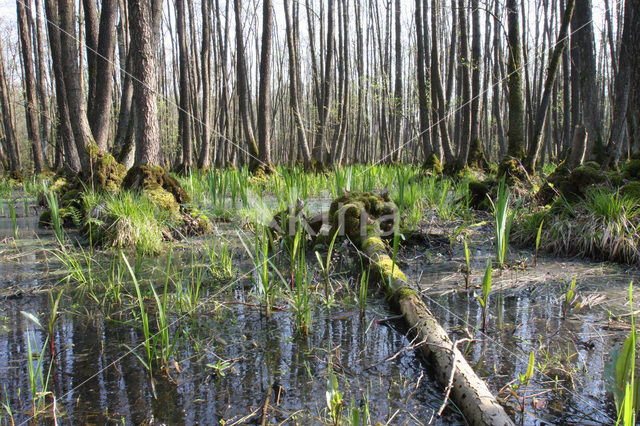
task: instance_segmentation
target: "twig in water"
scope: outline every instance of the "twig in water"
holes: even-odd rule
[[[426,343],[426,338],[414,345],[413,343],[417,340],[418,336],[416,336],[410,343],[410,344],[394,354],[390,357],[365,368],[364,370],[368,370],[376,367],[381,364],[391,361],[395,359],[404,352],[409,351],[416,349],[422,345]]]
[[[422,379],[424,376],[424,371],[422,370],[420,375],[416,383],[415,388],[417,390],[420,384]]]
[[[266,426],[268,418],[268,412],[271,394],[272,392],[272,386],[269,386],[267,392],[266,398],[262,409],[262,417],[261,426]]]

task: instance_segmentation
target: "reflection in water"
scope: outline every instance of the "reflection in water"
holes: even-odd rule
[[[178,345],[181,375],[172,370],[172,377],[168,378],[157,371],[154,383],[157,399],[153,398],[148,373],[134,355],[127,355],[128,347],[134,347],[141,342],[141,333],[131,326],[106,319],[98,313],[61,315],[53,335],[57,361],[52,368],[50,389],[55,393],[59,410],[67,422],[100,424],[115,421],[138,424],[153,421],[169,424],[207,424],[237,420],[260,408],[271,386],[272,419],[282,422],[293,414],[300,423],[315,423],[324,418],[327,362],[331,359],[348,406],[362,407],[366,397],[373,420],[385,421],[396,413],[393,424],[413,422],[412,417],[429,420],[441,402],[441,392],[427,376],[418,381],[424,364],[411,352],[404,352],[394,360],[368,368],[401,350],[409,342],[393,324],[377,324],[373,319],[392,315],[381,305],[371,306],[363,322],[356,311],[316,310],[309,338],[299,336],[291,316],[285,312],[277,312],[269,322],[253,308],[237,304],[225,311],[205,312],[180,320]],[[4,305],[1,310],[8,328],[0,336],[0,380],[18,421],[27,420],[29,411],[27,370],[25,353],[27,320],[19,314],[20,310],[43,314],[50,310],[48,295],[37,295]],[[220,359],[233,361],[232,367],[219,375],[206,364],[216,364]],[[446,424],[461,421],[455,414],[447,413],[438,421]],[[40,330],[35,333],[39,347],[43,345],[46,333]]]
[[[536,424],[541,421],[589,424],[609,424],[617,415],[605,386],[606,376],[605,368],[610,349],[624,339],[626,332],[611,333],[606,327],[606,322],[600,321],[603,316],[601,309],[586,310],[567,319],[562,319],[557,286],[545,285],[493,293],[489,309],[491,316],[486,335],[475,332],[480,341],[474,344],[466,354],[467,359],[490,384],[493,390],[500,389],[526,371],[529,351],[535,350],[536,356],[536,377],[529,386],[531,395],[535,390],[556,389],[540,397],[541,407],[525,415],[525,424]],[[465,337],[464,328],[472,329],[481,323],[481,308],[471,294],[460,292],[437,297],[426,297],[425,301],[436,317],[444,319],[445,324],[458,338]],[[530,399],[526,410],[532,411]]]

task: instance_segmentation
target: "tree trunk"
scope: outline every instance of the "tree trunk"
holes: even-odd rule
[[[480,100],[481,92],[481,83],[480,78],[481,68],[481,41],[482,35],[480,29],[480,21],[479,0],[471,0],[472,16],[472,30],[473,32],[471,58],[472,77],[471,86],[471,131],[470,140],[472,145],[476,148],[481,150],[482,144],[480,137],[480,112],[481,104]],[[484,31],[489,31],[486,27]]]
[[[9,90],[5,71],[3,49],[0,39],[0,112],[2,115],[2,122],[4,129],[4,136],[3,141],[5,154],[8,158],[8,167],[10,171],[19,171],[21,166],[20,155],[17,140],[13,126],[13,114],[9,96]]]
[[[598,94],[596,80],[596,70],[595,47],[592,17],[592,5],[591,0],[576,0],[576,5],[571,24],[572,36],[572,44],[575,40],[575,45],[578,51],[578,61],[572,65],[576,68],[578,79],[573,79],[573,84],[578,84],[580,93],[580,103],[578,107],[582,107],[582,117],[589,137],[587,150],[588,154],[593,153],[596,159],[602,160],[603,150],[601,119],[598,104]]]
[[[175,0],[176,14],[176,30],[178,38],[179,52],[179,136],[181,141],[182,151],[182,163],[179,170],[186,172],[193,166],[193,156],[191,126],[191,117],[192,115],[190,99],[191,93],[189,83],[189,56],[187,43],[185,13],[185,7],[184,0]]]
[[[95,71],[90,74],[92,80],[89,85],[91,93],[88,105],[88,119],[96,144],[100,150],[106,151],[111,123],[111,110],[113,86],[113,67],[114,57],[116,20],[118,5],[116,0],[102,0],[97,46],[97,51],[94,56],[95,66]],[[91,4],[94,0],[88,0]]]
[[[31,142],[34,165],[36,173],[41,173],[44,169],[44,163],[40,139],[39,119],[38,114],[34,63],[32,53],[31,34],[24,5],[22,0],[16,0],[18,25],[23,68],[25,92],[25,101],[26,117],[28,136]]]
[[[99,31],[99,24],[96,0],[82,0],[84,15],[80,20],[80,22],[84,21],[85,27],[84,35],[88,76],[88,105],[93,105],[94,101],[97,79],[97,58]],[[92,109],[89,106],[88,113]],[[82,58],[79,63],[83,63]]]
[[[234,7],[236,26],[236,66],[238,102],[239,114],[245,138],[247,139],[250,168],[256,169],[259,159],[259,155],[258,146],[255,139],[249,112],[249,91],[247,77],[248,69],[247,71],[242,30],[242,20],[241,18],[242,0],[234,0]]]
[[[423,30],[422,7],[422,0],[415,0],[415,7],[416,43],[416,69],[418,94],[419,110],[420,126],[418,130],[420,139],[422,140],[422,144],[425,164],[433,152],[430,142],[429,127],[429,113],[426,84],[426,79],[424,65],[424,45]]]
[[[81,83],[81,76],[78,64],[78,54],[76,42],[74,0],[58,0],[58,11],[60,27],[60,50],[64,85],[69,112],[69,116],[77,152],[79,156],[82,172],[90,173],[90,165],[89,148],[95,144],[87,117]]]
[[[326,50],[326,55],[324,65],[324,73],[321,92],[322,101],[318,109],[318,120],[316,128],[316,138],[313,149],[314,153],[314,157],[318,167],[322,168],[326,166],[327,156],[328,152],[326,144],[328,122],[332,98],[332,92],[334,81],[333,63],[334,51],[334,0],[328,0],[327,11]]]
[[[508,52],[509,56],[508,67],[508,86],[509,92],[508,96],[509,110],[508,148],[507,153],[510,156],[519,159],[524,159],[524,110],[522,94],[522,52],[520,39],[519,18],[518,4],[516,0],[507,0],[506,4],[508,23]]]
[[[631,82],[631,63],[634,57],[640,56],[640,49],[637,43],[634,44],[633,39],[634,33],[637,39],[640,28],[640,0],[625,0],[625,8],[622,38],[619,50],[620,55],[618,66],[618,71],[615,78],[613,122],[611,126],[611,133],[607,148],[608,154],[607,162],[602,167],[607,167],[612,164],[617,164],[620,158],[623,144],[624,129],[626,121],[629,102],[629,98]],[[638,109],[637,103],[634,109]]]
[[[305,126],[299,104],[299,87],[298,76],[299,56],[298,52],[299,46],[298,40],[294,36],[292,20],[290,15],[289,0],[284,0],[284,6],[286,29],[287,44],[289,56],[290,101],[292,111],[295,119],[298,138],[298,144],[303,157],[305,167],[309,167],[311,163],[311,154],[305,130]],[[297,26],[297,22],[294,24]]]
[[[431,25],[431,73],[431,88],[432,112],[434,127],[437,125],[439,129],[438,133],[440,138],[440,143],[436,146],[441,146],[444,154],[444,159],[446,163],[452,163],[455,159],[452,151],[448,128],[448,122],[446,114],[447,103],[444,96],[440,71],[438,44],[440,5],[438,0],[432,0]]]
[[[211,20],[212,4],[211,0],[201,0],[202,24],[202,37],[201,60],[202,86],[202,115],[201,124],[202,122],[200,153],[198,160],[198,167],[202,169],[211,165],[211,144],[210,115],[211,87],[210,83],[211,75]]]
[[[156,15],[152,12],[151,2],[147,0],[129,0],[128,5],[131,40],[131,53],[135,59],[133,62],[134,98],[136,114],[136,146],[134,164],[138,166],[147,165],[159,165],[160,138],[157,109],[155,55],[154,51],[155,41],[153,27],[153,21]]]
[[[258,107],[257,112],[260,168],[267,172],[271,172],[273,168],[271,160],[271,144],[270,140],[271,130],[271,95],[270,91],[271,69],[271,43],[273,26],[272,9],[272,4],[271,0],[263,0],[263,21],[260,66],[260,77],[258,97]]]
[[[71,173],[76,174],[81,171],[81,167],[71,125],[65,87],[63,67],[61,55],[61,49],[60,32],[57,5],[55,0],[45,0],[45,10],[47,18],[47,25],[49,40],[51,60],[52,61],[56,95],[57,117],[57,139],[62,141],[64,156],[64,168]]]
[[[51,126],[50,119],[49,99],[46,82],[46,66],[45,45],[43,31],[41,25],[42,13],[40,0],[35,0],[36,19],[35,24],[36,43],[37,49],[33,52],[36,54],[37,72],[38,79],[36,83],[39,102],[39,107],[41,111],[40,118],[40,135],[44,161],[46,162],[46,152],[49,146],[50,126]]]
[[[393,102],[394,108],[394,127],[392,140],[395,141],[394,148],[395,152],[393,156],[394,161],[399,162],[401,158],[403,142],[401,137],[402,129],[403,110],[402,87],[402,47],[401,8],[401,0],[396,0],[395,5],[395,90]]]
[[[460,32],[459,64],[461,76],[461,82],[462,94],[460,111],[461,117],[461,127],[459,153],[457,164],[458,169],[466,168],[470,144],[471,118],[472,107],[471,109],[471,91],[469,69],[471,65],[469,60],[468,29],[466,15],[466,0],[458,0],[458,12]]]
[[[543,130],[547,119],[549,106],[551,101],[551,94],[557,71],[559,66],[562,53],[567,43],[567,36],[569,24],[574,10],[575,0],[567,0],[566,9],[565,9],[560,30],[556,44],[553,51],[547,71],[547,76],[544,85],[544,91],[536,115],[535,127],[528,154],[526,163],[526,167],[529,172],[535,172],[537,158],[540,152],[542,145]]]

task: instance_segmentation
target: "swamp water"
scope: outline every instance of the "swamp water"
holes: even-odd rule
[[[459,424],[463,419],[450,408],[439,418],[434,415],[442,402],[442,391],[424,371],[424,364],[414,351],[404,350],[410,343],[404,335],[405,331],[380,297],[371,295],[363,320],[356,306],[338,301],[330,310],[316,303],[308,337],[300,336],[287,301],[276,301],[272,318],[267,320],[257,305],[249,279],[203,285],[199,299],[200,308],[190,313],[170,313],[170,336],[176,336],[174,361],[169,364],[169,377],[157,368],[151,381],[148,371],[133,353],[143,357],[143,334],[133,301],[111,310],[107,300],[100,310],[84,296],[79,298],[66,289],[54,329],[52,347],[46,340],[49,333],[37,327],[22,311],[36,315],[46,330],[51,304],[48,288],[57,295],[62,266],[53,254],[55,245],[50,231],[37,228],[37,215],[21,219],[17,239],[13,239],[12,221],[4,215],[0,220],[0,297],[4,300],[0,307],[0,392],[4,406],[2,423],[33,423],[28,353],[29,343],[32,351],[31,365],[37,368],[38,353],[45,352],[41,378],[36,378],[36,391],[42,391],[44,381],[55,398],[55,417],[60,424],[110,423],[141,424],[260,424],[263,417],[262,403],[269,400],[268,424],[328,424],[330,420],[326,405],[327,379],[329,362],[338,380],[338,392],[343,393],[343,417],[351,409],[368,410],[372,423],[407,424]],[[158,275],[157,284],[161,293],[166,256],[146,260],[142,269]],[[54,423],[53,398],[48,394],[43,400],[36,423]],[[240,277],[250,264],[237,251],[234,260]],[[106,270],[108,260],[102,261],[97,251],[94,260]],[[149,308],[151,327],[156,329],[154,308]],[[141,287],[148,289],[149,281],[140,273]],[[49,363],[51,347],[55,353],[55,363]]]
[[[482,308],[473,293],[479,294],[487,257],[493,258],[490,241],[481,241],[473,243],[482,249],[472,251],[470,289],[465,291],[464,254],[458,244],[453,255],[435,253],[427,247],[414,248],[402,254],[408,278],[418,283],[425,303],[454,339],[468,338],[467,330],[477,340],[464,348],[465,357],[501,400],[507,399],[508,411],[525,424],[615,424],[617,414],[608,382],[615,372],[611,356],[630,333],[628,291],[630,281],[640,283],[640,274],[637,268],[573,259],[541,257],[535,267],[531,265],[533,256],[530,252],[513,250],[514,267],[502,271],[494,269],[488,310],[489,316],[486,333],[481,332]],[[531,351],[535,353],[534,377],[529,384],[513,391],[520,375],[526,372]],[[574,303],[563,318],[562,305],[568,286],[575,277],[577,283]],[[637,304],[639,293],[636,289],[633,294]],[[523,415],[522,395],[526,395]]]
[[[66,292],[53,335],[55,358],[50,373],[48,333],[39,329],[20,311],[36,314],[45,328],[51,305],[48,290],[58,287],[61,265],[52,254],[55,246],[51,231],[39,229],[33,205],[27,218],[17,212],[18,238],[13,240],[13,225],[5,203],[0,223],[0,390],[4,407],[1,422],[22,424],[33,420],[26,346],[30,338],[35,361],[40,350],[46,351],[42,380],[49,378],[48,388],[55,396],[58,423],[195,424],[261,424],[263,403],[268,399],[270,424],[330,424],[326,403],[328,363],[338,378],[338,391],[344,394],[343,415],[351,408],[369,411],[372,423],[405,424],[464,424],[454,408],[448,408],[440,419],[434,415],[442,402],[442,389],[428,376],[429,366],[412,350],[401,323],[387,319],[394,316],[380,296],[372,294],[363,320],[356,306],[338,301],[331,309],[315,304],[309,337],[301,337],[286,300],[277,302],[271,321],[262,316],[248,278],[204,285],[200,297],[201,307],[191,314],[172,313],[171,336],[178,336],[169,376],[156,370],[152,386],[149,373],[132,351],[143,357],[143,335],[133,301],[118,312],[98,308]],[[562,259],[542,258],[537,266],[496,271],[490,301],[490,318],[486,335],[477,330],[482,314],[472,291],[463,291],[464,278],[459,269],[464,262],[458,250],[452,260],[443,246],[431,252],[419,246],[404,250],[401,266],[411,280],[420,284],[425,302],[453,337],[465,338],[467,328],[478,341],[464,348],[467,359],[523,424],[612,424],[616,412],[606,386],[611,350],[629,334],[627,287],[630,280],[639,281],[638,272],[613,265]],[[577,275],[577,298],[583,306],[562,318],[561,303],[566,285]],[[525,372],[530,351],[534,350],[536,365],[532,383],[510,394],[508,385]],[[478,285],[489,252],[483,249],[473,255],[472,285]],[[167,256],[148,259],[143,269],[157,275],[160,288]],[[236,278],[249,271],[251,264],[236,243]],[[50,396],[36,422],[54,423]],[[519,398],[526,394],[523,417]],[[230,238],[237,233],[230,227],[224,233]]]

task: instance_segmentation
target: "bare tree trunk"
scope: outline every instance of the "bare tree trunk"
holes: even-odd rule
[[[480,137],[480,112],[481,104],[480,100],[481,92],[481,84],[480,80],[481,66],[481,41],[482,35],[480,29],[480,23],[479,0],[471,0],[472,16],[472,26],[473,36],[472,40],[471,63],[472,72],[471,91],[471,133],[470,140],[475,150],[481,150],[482,144]]]
[[[508,41],[509,59],[508,63],[509,113],[508,146],[507,154],[512,157],[519,159],[524,158],[524,110],[522,92],[522,51],[520,41],[519,14],[517,0],[507,0],[506,4],[508,23]]]
[[[271,43],[273,26],[272,9],[272,4],[271,0],[263,0],[263,28],[260,65],[260,77],[258,97],[258,107],[257,112],[260,168],[267,172],[271,172],[273,168],[271,160],[271,144],[270,140],[271,130],[271,95],[270,91],[271,69]]]
[[[495,22],[494,41],[494,59],[492,84],[493,98],[492,103],[493,115],[496,121],[496,128],[499,146],[499,158],[502,158],[507,152],[507,143],[505,138],[502,118],[500,91],[502,84],[502,73],[503,69],[502,62],[502,54],[501,41],[502,25],[500,21],[500,4],[499,0],[494,0],[494,18]]]
[[[452,164],[455,159],[452,151],[448,128],[448,121],[446,115],[447,102],[444,96],[440,72],[440,68],[438,48],[439,16],[440,5],[438,0],[432,0],[432,4],[431,19],[432,23],[431,28],[432,43],[431,50],[431,90],[433,125],[439,129],[438,133],[440,138],[440,141],[437,146],[442,148],[445,162]]]
[[[587,152],[592,154],[601,161],[604,153],[602,138],[601,118],[599,112],[597,95],[595,49],[593,29],[591,0],[576,0],[576,6],[571,25],[572,38],[578,50],[578,62],[573,64],[577,70],[578,80],[573,80],[573,84],[578,84],[580,92],[580,105],[585,126],[589,138]]]
[[[75,142],[69,114],[69,108],[67,102],[61,51],[60,33],[57,6],[55,0],[45,0],[45,10],[47,18],[51,60],[53,64],[54,79],[56,95],[57,117],[57,139],[62,141],[62,145],[64,149],[64,167],[68,172],[76,174],[81,171],[81,166]]]
[[[640,30],[640,1],[636,0],[625,0],[625,7],[623,29],[621,44],[619,50],[620,55],[618,71],[615,77],[614,105],[613,122],[611,128],[611,135],[607,146],[608,156],[607,160],[603,167],[607,167],[612,164],[617,164],[620,158],[623,144],[624,129],[629,105],[629,98],[631,87],[631,63],[633,59],[640,55],[640,49],[637,43],[634,44],[633,37],[635,33],[636,39]],[[636,112],[638,108],[636,104],[635,108]]]
[[[211,146],[210,115],[211,85],[210,87],[211,71],[211,24],[212,0],[202,0],[201,4],[202,20],[202,37],[201,60],[202,84],[202,116],[201,144],[200,153],[198,161],[198,167],[202,169],[209,166],[211,162]]]
[[[250,168],[255,169],[259,160],[259,153],[253,130],[249,113],[249,93],[247,77],[247,71],[242,30],[241,9],[241,0],[234,0],[234,8],[236,24],[236,62],[238,103],[240,120],[242,124],[243,131],[249,147],[249,158]]]
[[[134,164],[138,166],[145,165],[159,165],[160,156],[160,138],[157,108],[156,87],[155,50],[155,40],[153,28],[153,22],[156,16],[152,10],[152,6],[148,0],[128,0],[129,21],[131,37],[131,53],[135,59],[133,63],[134,91],[134,98],[136,114],[136,147]]]
[[[332,99],[332,92],[334,81],[333,63],[334,51],[334,0],[328,0],[327,13],[326,55],[324,66],[324,74],[322,84],[322,102],[318,109],[318,120],[316,128],[316,138],[313,150],[317,167],[324,168],[326,165],[328,150],[326,145],[327,127]]]
[[[402,88],[402,42],[401,37],[402,33],[401,28],[401,0],[395,0],[395,79],[394,108],[394,123],[393,140],[396,142],[394,148],[395,152],[393,157],[394,161],[399,162],[401,158],[402,150],[402,140],[401,136],[402,130],[403,109]]]
[[[25,92],[25,104],[28,135],[31,142],[34,165],[36,173],[41,173],[44,169],[44,163],[40,138],[39,121],[37,107],[37,99],[34,63],[32,53],[31,35],[23,0],[16,0],[18,25],[22,58]]]
[[[562,139],[563,149],[567,148],[570,143],[572,131],[572,112],[571,97],[572,93],[571,86],[570,55],[569,49],[568,48],[563,51],[563,64],[562,62],[563,70],[563,135]],[[564,14],[565,7],[564,5],[567,0],[560,0],[560,9],[562,14]]]
[[[419,108],[420,125],[419,130],[419,136],[422,141],[423,152],[424,156],[425,164],[431,155],[434,154],[430,143],[429,126],[429,113],[426,84],[426,78],[424,66],[424,45],[423,30],[422,7],[422,0],[415,0],[415,7],[416,43],[416,68]]]
[[[526,165],[528,172],[534,172],[537,160],[542,144],[543,130],[547,119],[548,111],[551,99],[551,93],[560,61],[562,53],[567,43],[568,28],[570,23],[574,8],[575,0],[568,0],[564,13],[560,30],[556,44],[553,51],[547,71],[547,76],[544,85],[544,90],[540,104],[537,111],[533,137],[530,145]]]
[[[88,76],[88,103],[87,114],[90,115],[91,107],[94,103],[96,86],[97,86],[97,75],[98,71],[97,66],[99,30],[99,24],[96,0],[82,0],[82,4],[84,12],[85,36],[85,41]],[[82,59],[78,63],[83,64]]]
[[[91,75],[93,80],[90,84],[90,90],[94,90],[89,98],[88,111],[88,117],[94,139],[99,150],[106,151],[111,125],[111,113],[113,85],[113,68],[115,44],[115,30],[118,5],[116,0],[102,0],[97,46],[97,51],[94,56],[95,64],[95,72]]]
[[[179,170],[186,172],[193,166],[193,158],[191,126],[191,106],[190,99],[191,93],[189,83],[189,57],[186,32],[185,9],[184,0],[176,0],[175,4],[176,10],[176,29],[178,38],[179,50],[179,92],[180,96],[179,107],[179,132],[182,149],[182,163]]]
[[[8,166],[10,171],[19,171],[21,166],[20,155],[17,140],[13,126],[13,113],[8,94],[9,92],[5,71],[3,49],[0,39],[0,112],[2,115],[2,122],[4,129],[4,136],[3,141],[5,154],[8,158]]]
[[[460,33],[459,68],[460,66],[462,95],[460,111],[461,117],[461,127],[459,153],[456,165],[458,169],[462,169],[466,167],[470,144],[471,118],[471,93],[469,69],[471,65],[469,61],[468,30],[466,15],[466,0],[458,0],[458,13]]]
[[[298,69],[299,64],[298,59],[299,57],[298,52],[299,46],[298,39],[294,37],[293,25],[298,23],[293,24],[291,19],[289,5],[289,0],[284,0],[284,7],[286,27],[287,43],[289,55],[290,102],[292,111],[295,119],[298,138],[298,144],[303,157],[305,167],[309,167],[311,160],[311,154],[305,131],[305,126],[299,104],[299,92]]]
[[[46,85],[45,44],[43,32],[41,25],[42,11],[40,0],[35,0],[36,19],[35,24],[36,43],[37,48],[34,52],[36,55],[37,73],[38,79],[36,83],[39,102],[39,107],[41,111],[40,118],[40,132],[41,144],[44,152],[43,157],[46,164],[46,152],[49,146],[50,124],[49,98]]]
[[[58,0],[58,10],[60,29],[61,60],[63,71],[63,77],[67,103],[69,107],[69,116],[77,151],[79,156],[82,172],[90,172],[90,159],[88,151],[94,142],[90,126],[88,122],[81,85],[81,76],[78,65],[78,53],[76,45],[75,26],[75,13],[73,0]]]
[[[126,6],[121,3],[119,28],[120,46],[120,64],[124,63],[124,72],[122,72],[122,87],[121,92],[120,105],[113,149],[113,154],[116,159],[127,167],[131,166],[134,149],[134,144],[130,143],[133,139],[131,136],[134,131],[134,126],[132,117],[133,109],[133,84],[131,76],[133,69],[133,59],[130,48],[128,27],[129,27],[126,11]]]

